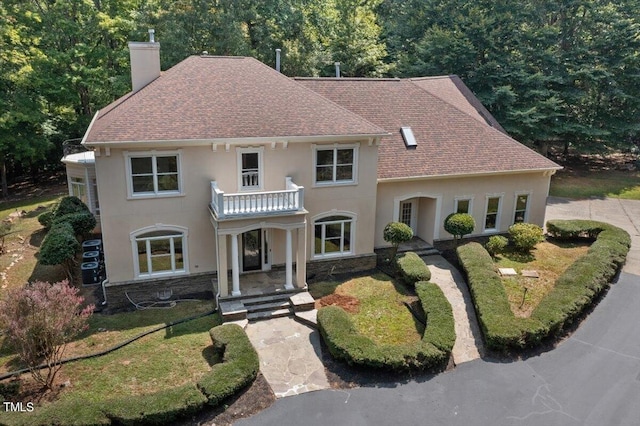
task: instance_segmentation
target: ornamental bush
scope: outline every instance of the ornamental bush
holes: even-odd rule
[[[487,243],[485,244],[485,248],[490,255],[494,257],[498,254],[502,253],[508,244],[508,239],[503,236],[495,235],[490,237]]]
[[[61,216],[57,216],[53,222],[52,226],[65,222],[70,224],[76,236],[83,236],[88,234],[96,227],[97,223],[94,215],[87,211],[85,212],[71,213]]]
[[[466,213],[452,213],[445,219],[444,223],[444,227],[447,232],[454,236],[454,240],[458,243],[458,241],[466,235],[471,234],[475,228],[475,222],[474,218],[470,215]]]
[[[79,289],[72,287],[66,280],[52,284],[38,281],[21,288],[9,289],[0,303],[0,328],[5,330],[7,339],[16,350],[20,359],[30,368],[32,376],[38,383],[51,389],[56,375],[61,367],[58,363],[62,360],[65,346],[88,326],[87,321],[94,308],[93,304],[82,309],[84,298],[78,295]],[[48,367],[42,369],[36,368],[42,363]]]
[[[38,215],[38,222],[47,230],[49,230],[52,225],[53,219],[54,219],[54,215],[52,211],[47,211]]]
[[[68,278],[72,278],[72,269],[75,264],[75,255],[81,246],[75,236],[72,226],[67,222],[63,221],[52,226],[44,239],[40,248],[39,258],[39,262],[45,265],[62,265]]]
[[[65,215],[75,213],[89,212],[89,208],[77,197],[73,196],[64,196],[60,201],[53,211],[55,218],[58,218]]]
[[[422,281],[429,281],[431,277],[431,274],[429,269],[423,260],[414,252],[406,252],[398,256],[396,262],[402,280],[409,286],[414,287],[417,282]]]
[[[389,222],[385,227],[383,233],[383,237],[385,241],[391,243],[393,246],[393,250],[392,254],[391,259],[394,259],[397,253],[398,247],[401,243],[409,241],[413,236],[413,232],[411,228],[407,225],[403,223],[399,222]]]
[[[543,231],[541,227],[537,225],[529,223],[518,223],[509,227],[509,234],[512,241],[517,250],[526,253],[530,252],[536,245],[544,240]]]

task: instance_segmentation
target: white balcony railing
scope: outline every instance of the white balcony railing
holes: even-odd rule
[[[292,212],[304,210],[304,187],[294,184],[290,177],[285,177],[285,190],[226,194],[218,186],[216,181],[211,181],[211,208],[218,219],[256,216],[272,214]]]

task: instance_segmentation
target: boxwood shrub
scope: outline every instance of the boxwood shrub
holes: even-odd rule
[[[577,221],[552,221],[547,224],[547,229],[553,230],[551,234],[557,238],[598,237],[585,255],[575,261],[557,280],[554,288],[540,303],[534,310],[529,318],[516,318],[510,308],[506,293],[490,255],[479,243],[469,243],[457,249],[459,259],[466,273],[468,283],[480,325],[482,329],[487,347],[495,350],[506,351],[534,346],[544,339],[556,336],[571,323],[579,317],[608,284],[624,261],[630,246],[630,237],[624,230],[602,222],[575,220]]]
[[[431,277],[430,271],[424,261],[414,252],[407,252],[399,255],[396,261],[399,272],[402,279],[409,286],[414,287],[417,282],[422,281],[429,281]]]
[[[75,235],[82,236],[88,234],[96,227],[97,223],[95,216],[89,212],[80,212],[78,213],[71,213],[60,216],[56,216],[52,223],[52,227],[54,227],[60,223],[69,223],[71,226]]]
[[[242,328],[235,324],[225,324],[211,329],[210,333],[215,350],[222,356],[223,362],[213,366],[211,371],[198,381],[197,386],[207,399],[208,403],[214,406],[248,385],[255,379],[259,370],[259,358],[248,337]]]
[[[443,293],[437,285],[427,282],[421,282],[416,285],[416,290],[427,317],[427,324],[422,339],[415,343],[400,345],[379,345],[357,331],[350,317],[342,308],[335,306],[322,307],[318,312],[318,324],[320,332],[330,352],[334,358],[346,361],[350,365],[362,367],[377,368],[395,371],[420,370],[436,371],[444,368],[448,362],[455,339],[454,322],[451,307]]]

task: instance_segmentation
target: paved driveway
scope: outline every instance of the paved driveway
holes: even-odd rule
[[[606,297],[573,335],[554,350],[522,361],[502,363],[485,358],[466,363],[449,372],[421,380],[369,388],[320,391],[278,400],[273,406],[252,418],[239,421],[238,425],[390,425],[394,424],[417,425],[463,425],[467,426],[502,425],[627,425],[640,425],[640,301],[640,275],[630,273],[638,269],[637,257],[631,257],[619,279]],[[583,212],[584,217],[609,221],[634,233],[634,253],[637,254],[638,244],[637,220],[640,216],[640,202],[620,202],[616,200],[599,200],[572,202],[551,199],[547,218]]]

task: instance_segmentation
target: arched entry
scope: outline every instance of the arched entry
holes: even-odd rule
[[[404,223],[412,228],[414,235],[431,244],[436,240],[440,238],[441,204],[442,196],[439,194],[434,194],[419,192],[402,195],[394,198],[394,207],[393,220]]]

